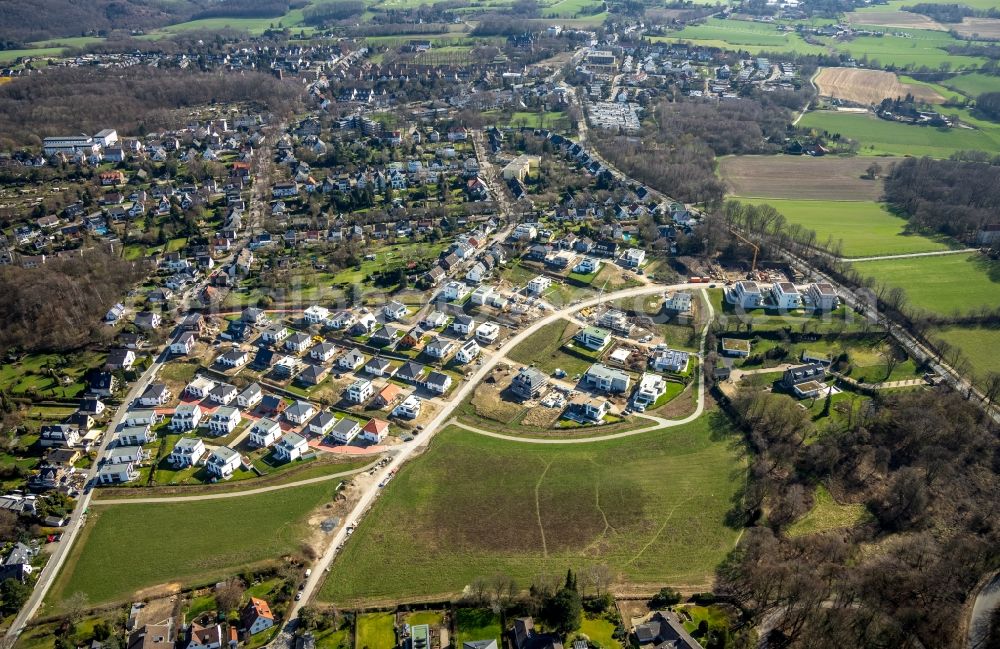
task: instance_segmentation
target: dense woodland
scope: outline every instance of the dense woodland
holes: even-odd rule
[[[974,236],[976,230],[988,223],[997,223],[1000,212],[1000,167],[985,161],[972,161],[968,155],[959,159],[943,160],[908,158],[896,164],[885,180],[885,199],[896,209],[908,216],[913,225],[960,238]]]
[[[809,94],[777,92],[758,98],[744,98],[722,102],[697,100],[663,101],[652,108],[653,119],[641,138],[596,131],[592,131],[592,138],[600,152],[612,163],[626,173],[684,202],[705,202],[711,207],[720,205],[726,187],[714,172],[715,155],[774,153],[781,150],[791,113],[788,107],[805,103]]]
[[[149,271],[142,262],[129,262],[102,250],[90,250],[83,255],[60,259],[49,259],[45,265],[34,269],[6,266],[0,267],[0,293],[4,298],[0,303],[0,352],[18,349],[27,351],[40,350],[64,351],[80,347],[98,338],[104,315],[111,306]]]
[[[291,114],[299,105],[299,88],[262,73],[229,74],[221,75],[179,70],[164,70],[143,67],[123,70],[76,68],[56,70],[22,79],[0,86],[0,149],[10,149],[27,145],[39,147],[44,136],[95,132],[111,126],[124,135],[142,135],[151,130],[180,126],[187,122],[188,114],[179,110],[213,103],[234,104],[244,102],[262,111],[279,115]]]
[[[759,623],[768,619],[775,646],[822,648],[861,647],[962,647],[963,607],[981,576],[1000,566],[1000,446],[995,425],[958,394],[943,392],[878,395],[870,405],[860,405],[848,418],[847,431],[822,434],[810,445],[804,441],[816,431],[807,411],[790,407],[787,397],[758,391],[741,394],[732,404],[751,444],[751,480],[735,517],[754,524],[719,573],[722,589]],[[790,523],[810,509],[814,489],[822,483],[841,501],[865,504],[871,518],[854,529],[791,537],[785,534]]]

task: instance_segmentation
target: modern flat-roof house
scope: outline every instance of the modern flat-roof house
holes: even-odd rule
[[[105,464],[99,469],[97,477],[98,482],[103,485],[114,484],[122,484],[137,479],[140,475],[132,463],[125,463],[123,464]]]
[[[806,299],[812,308],[817,310],[828,311],[836,309],[839,304],[839,298],[832,284],[825,282],[819,282],[809,285],[806,292]]]
[[[631,379],[628,374],[620,370],[608,367],[600,363],[596,363],[590,366],[584,376],[584,379],[587,385],[595,389],[606,392],[622,393],[628,391]]]
[[[572,397],[564,414],[566,418],[583,423],[600,423],[609,412],[611,408],[611,404],[605,399],[593,397],[588,395],[579,394]]]
[[[238,452],[226,446],[222,446],[215,449],[211,454],[206,462],[205,467],[209,474],[221,479],[229,479],[240,466],[242,462],[242,458]]]
[[[548,377],[541,371],[533,367],[523,367],[511,381],[510,388],[514,394],[523,399],[532,399],[537,398],[543,394],[548,383]]]
[[[624,253],[621,258],[624,265],[633,268],[637,268],[641,266],[645,259],[646,251],[638,248],[629,248]]]
[[[781,309],[792,309],[799,308],[802,304],[802,296],[792,282],[775,282],[772,287],[772,296],[777,307]]]
[[[374,388],[371,381],[363,378],[359,378],[350,385],[345,392],[345,396],[347,400],[353,403],[363,403],[369,399],[374,395]]]
[[[678,350],[665,349],[654,351],[650,359],[650,364],[654,370],[658,371],[681,372],[685,372],[688,368],[690,361],[690,353]]]
[[[603,350],[611,340],[611,335],[608,330],[598,327],[591,326],[580,330],[574,337],[575,340],[590,350],[597,351]]]
[[[721,342],[721,346],[723,354],[728,356],[744,358],[750,356],[751,346],[750,340],[735,338],[723,338]]]
[[[196,376],[185,386],[185,394],[196,399],[203,399],[207,397],[209,392],[215,387],[216,382],[201,376]]]
[[[645,407],[654,403],[666,392],[666,382],[662,376],[654,373],[645,373],[641,376],[639,384],[633,396],[633,401],[637,406]]]
[[[526,290],[531,294],[536,295],[540,295],[552,285],[552,280],[544,275],[538,275],[527,283]]]
[[[683,314],[690,313],[692,309],[692,297],[691,293],[683,291],[677,291],[664,300],[663,311],[673,314]]]
[[[419,416],[421,408],[421,400],[414,395],[409,395],[403,402],[395,407],[392,412],[393,416],[410,419],[414,419]]]
[[[324,323],[328,317],[330,312],[324,307],[317,305],[313,305],[304,310],[303,317],[305,322],[312,325]]]
[[[764,306],[764,296],[760,287],[755,281],[738,281],[727,293],[726,297],[729,302],[745,309],[759,308]]]
[[[785,370],[782,380],[782,385],[800,398],[813,397],[819,396],[826,387],[824,381],[826,377],[826,366],[822,363],[812,363]]]
[[[492,343],[499,337],[500,328],[497,324],[490,322],[484,322],[477,327],[475,331],[476,340],[481,344],[487,345]]]

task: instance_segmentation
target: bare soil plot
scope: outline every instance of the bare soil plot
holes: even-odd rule
[[[966,17],[961,24],[953,27],[960,35],[970,37],[976,35],[980,38],[984,38],[995,39],[1000,38],[1000,19],[992,18],[984,18]]]
[[[880,180],[868,180],[863,178],[869,165],[874,161],[880,164],[885,174],[890,166],[903,158],[886,157],[877,159],[858,157],[777,156],[732,156],[721,159],[719,165],[720,174],[727,183],[732,194],[745,197],[764,198],[791,198],[821,200],[860,200],[877,201],[881,197],[883,186]]]
[[[924,15],[915,13],[895,10],[886,10],[888,11],[852,12],[846,14],[848,22],[855,25],[868,25],[901,28],[914,28],[947,31],[948,27]]]
[[[871,104],[880,102],[886,98],[904,97],[909,93],[918,101],[935,104],[944,104],[945,98],[929,87],[900,82],[895,73],[878,70],[833,67],[822,69],[815,79],[820,95],[863,104]]]

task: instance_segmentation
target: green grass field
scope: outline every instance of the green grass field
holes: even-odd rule
[[[995,153],[1000,152],[1000,134],[994,129],[979,130],[959,128],[941,129],[903,124],[880,119],[870,114],[829,111],[816,111],[805,114],[797,126],[842,135],[860,142],[859,154],[864,155],[908,155],[944,158],[959,150],[979,150]]]
[[[910,306],[945,315],[957,312],[966,312],[984,305],[993,308],[1000,302],[1000,262],[993,262],[977,254],[953,254],[948,255],[862,262],[857,262],[854,267],[860,272],[890,286],[898,286],[905,289]]]
[[[804,516],[793,524],[788,531],[791,536],[798,536],[827,531],[852,527],[861,523],[868,519],[870,515],[863,504],[850,504],[842,505],[836,502],[826,488],[820,484],[815,490],[813,508]]]
[[[320,600],[342,603],[458,593],[475,579],[504,572],[525,588],[538,573],[564,574],[568,567],[581,570],[596,562],[607,563],[620,578],[633,583],[709,587],[715,568],[737,540],[738,531],[725,526],[724,519],[745,473],[740,444],[725,416],[713,411],[692,424],[620,440],[591,444],[554,446],[517,444],[451,428],[441,431],[425,454],[403,467],[348,543],[321,590]]]
[[[1000,92],[1000,77],[977,72],[961,74],[942,82],[942,85],[952,88],[973,98],[981,94],[988,92]]]
[[[906,232],[907,221],[889,212],[883,204],[869,201],[825,201],[770,199],[738,199],[757,204],[769,204],[779,211],[791,223],[796,223],[816,232],[818,245],[825,246],[828,241],[834,244],[841,242],[843,256],[855,257],[925,252],[949,249],[948,242]]]
[[[245,566],[275,559],[298,550],[307,532],[304,519],[311,510],[332,497],[335,483],[324,482],[232,500],[213,500],[180,503],[120,505],[92,507],[89,521],[46,600],[57,608],[76,592],[84,592],[93,605],[126,600],[137,591],[167,583],[194,584],[210,583],[238,572]]]
[[[801,54],[818,54],[826,52],[826,48],[807,43],[795,32],[779,32],[776,25],[746,21],[710,18],[702,24],[687,26],[667,37],[651,37],[655,41],[691,41],[707,46],[746,50],[753,54],[761,52],[793,52]]]
[[[618,640],[613,637],[615,629],[615,624],[602,617],[588,614],[585,614],[583,618],[579,631],[588,637],[591,645],[601,649],[621,649],[622,645]]]
[[[931,339],[938,339],[943,340],[953,347],[959,348],[964,358],[968,360],[979,383],[990,372],[1000,372],[1000,329],[996,328],[972,327],[955,327],[936,328],[930,335]]]
[[[359,649],[393,649],[396,645],[396,639],[394,627],[394,616],[390,613],[361,614],[357,619],[355,645]]]
[[[980,57],[961,56],[950,54],[943,48],[961,43],[947,32],[934,30],[892,28],[887,30],[885,36],[860,36],[848,41],[838,41],[831,39],[824,39],[831,47],[858,59],[866,56],[872,67],[889,65],[905,69],[924,67],[936,69],[946,62],[954,70],[979,68],[987,60]],[[893,34],[907,34],[902,36]]]
[[[456,623],[457,635],[455,646],[461,646],[465,642],[488,639],[495,639],[500,647],[502,643],[502,629],[499,615],[488,608],[461,608],[456,611]]]

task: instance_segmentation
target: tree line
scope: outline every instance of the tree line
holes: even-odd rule
[[[43,137],[79,133],[95,133],[103,128],[114,127],[122,134],[139,135],[166,127],[178,127],[187,123],[188,115],[180,109],[216,103],[244,103],[249,108],[280,115],[292,113],[301,105],[301,91],[293,82],[286,83],[264,73],[218,74],[143,67],[127,69],[69,68],[54,70],[24,78],[0,86],[0,148],[11,149],[27,145],[39,147]]]
[[[14,349],[26,351],[44,350],[59,351],[75,349],[97,341],[107,329],[101,322],[107,311],[131,286],[147,275],[148,269],[144,263],[127,261],[105,250],[94,249],[77,256],[50,259],[42,266],[32,269],[9,266],[0,267],[0,313],[0,353],[5,354]]]
[[[788,397],[757,391],[740,392],[729,405],[747,435],[752,452],[750,479],[732,518],[749,526],[740,545],[720,568],[718,592],[734,601],[768,637],[770,646],[801,647],[963,647],[963,608],[982,575],[1000,566],[1000,525],[998,521],[1000,453],[996,424],[956,393],[940,390],[921,393],[879,393],[869,402],[851,403],[842,429],[818,430],[806,410],[789,407]],[[816,489],[822,484],[842,502],[863,504],[867,515],[853,528],[803,535],[788,534],[791,524],[812,508]]]

